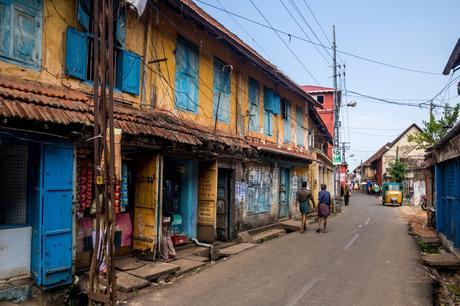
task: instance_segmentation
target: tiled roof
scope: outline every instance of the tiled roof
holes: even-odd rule
[[[31,81],[20,81],[0,76],[0,117],[9,118],[16,118],[67,125],[71,124],[92,125],[93,119],[93,103],[90,97],[76,90],[53,86]],[[211,128],[197,125],[193,122],[185,121],[171,113],[162,111],[149,112],[116,103],[114,109],[115,126],[121,128],[124,132],[134,135],[148,135],[180,143],[195,145],[200,145],[204,142],[215,142],[227,146],[237,148],[251,148],[240,136],[219,132],[214,134]]]

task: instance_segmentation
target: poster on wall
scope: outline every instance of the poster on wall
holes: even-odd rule
[[[247,184],[243,182],[237,182],[235,185],[235,197],[237,202],[244,202],[246,197],[246,194]]]

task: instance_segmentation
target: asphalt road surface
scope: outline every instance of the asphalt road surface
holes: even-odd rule
[[[163,289],[151,288],[131,300],[129,305],[290,305],[432,305],[432,292],[431,283],[419,261],[419,255],[413,238],[407,234],[407,225],[399,215],[399,207],[382,207],[374,197],[355,192],[344,212],[329,220],[328,234],[319,234],[315,232],[316,227],[311,226],[305,234],[295,233],[270,241],[223,261],[192,276],[179,280],[175,284]]]

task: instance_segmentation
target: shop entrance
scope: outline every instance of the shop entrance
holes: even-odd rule
[[[224,241],[228,241],[232,239],[232,207],[233,191],[232,186],[235,184],[232,184],[233,180],[233,170],[220,168],[218,170],[217,195],[216,224],[216,230],[217,240]]]
[[[279,212],[279,218],[285,218],[289,217],[289,213],[290,209],[289,205],[290,193],[290,169],[286,168],[280,168],[280,181]]]
[[[172,239],[174,244],[179,244],[184,243],[187,239],[196,238],[197,229],[198,177],[198,162],[193,160],[188,160],[170,157],[164,157],[163,180],[163,197],[162,206],[163,216],[167,216],[171,217],[171,223]]]
[[[0,255],[0,262],[4,263],[0,269],[0,278],[30,273],[37,286],[46,289],[70,283],[72,279],[72,203],[73,181],[73,149],[71,144],[62,142],[56,143],[49,139],[30,142],[14,137],[1,137],[0,154],[0,211],[0,243],[4,249]]]

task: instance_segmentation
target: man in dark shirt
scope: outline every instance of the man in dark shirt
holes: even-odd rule
[[[302,220],[300,232],[303,233],[307,229],[306,226],[306,217],[309,211],[309,201],[311,201],[313,205],[314,208],[316,205],[312,196],[312,194],[311,190],[307,189],[307,182],[303,180],[302,184],[302,188],[296,193],[296,205],[298,205],[302,216]]]
[[[321,190],[318,195],[319,208],[318,209],[318,227],[317,232],[320,233],[321,231],[321,221],[323,221],[323,228],[322,232],[325,233],[328,231],[326,230],[327,224],[327,219],[330,213],[330,209],[331,199],[330,193],[326,190],[326,186],[327,185],[323,184],[321,186]]]

